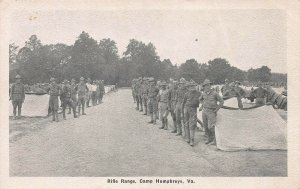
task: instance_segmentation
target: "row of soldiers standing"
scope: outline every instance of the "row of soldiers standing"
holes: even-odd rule
[[[156,124],[156,120],[160,118],[162,125],[158,128],[168,130],[168,115],[170,112],[173,122],[174,129],[171,133],[176,133],[176,136],[182,136],[184,140],[192,146],[194,146],[194,142],[195,130],[197,126],[197,109],[200,103],[202,104],[198,111],[202,111],[202,117],[204,130],[207,137],[206,144],[216,145],[215,138],[214,129],[216,122],[217,111],[223,106],[223,100],[219,94],[215,90],[211,88],[211,82],[206,79],[202,85],[203,93],[197,88],[198,84],[193,81],[189,82],[182,78],[178,81],[172,80],[168,83],[159,81],[157,82],[152,78],[143,78],[141,77],[137,79],[133,79],[132,84],[132,93],[134,101],[136,104],[136,110],[143,112],[144,110],[144,115],[150,115],[150,124]]]
[[[52,114],[52,121],[59,121],[58,117],[59,101],[60,98],[62,110],[63,119],[66,119],[66,110],[69,106],[69,114],[71,114],[71,109],[73,112],[74,118],[78,118],[80,115],[86,115],[85,110],[85,106],[90,108],[90,100],[93,106],[101,103],[103,96],[105,92],[104,85],[103,81],[96,80],[92,82],[90,78],[86,80],[82,77],[80,78],[80,82],[77,84],[75,79],[70,80],[72,81],[65,80],[60,84],[57,83],[55,78],[50,78],[50,83],[46,90],[49,94],[49,110],[48,115]],[[12,100],[13,108],[14,119],[21,119],[21,114],[22,104],[24,103],[25,97],[25,91],[24,84],[21,83],[21,75],[16,75],[16,81],[10,89],[10,100]],[[16,113],[18,108],[18,114]]]

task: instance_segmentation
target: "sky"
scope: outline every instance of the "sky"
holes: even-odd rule
[[[89,33],[91,37],[98,41],[104,38],[110,38],[116,41],[120,56],[124,52],[128,44],[129,40],[133,38],[146,43],[153,43],[161,60],[166,59],[170,59],[173,64],[179,65],[189,59],[194,58],[200,63],[205,63],[216,58],[224,58],[228,60],[230,64],[243,70],[247,70],[251,68],[258,68],[264,65],[268,66],[272,72],[287,73],[286,58],[286,16],[284,11],[278,10],[257,9],[253,10],[151,10],[85,11],[17,11],[12,14],[11,19],[11,30],[10,43],[13,42],[22,48],[31,35],[36,34],[43,44],[49,44],[64,43],[71,46],[82,31]]]

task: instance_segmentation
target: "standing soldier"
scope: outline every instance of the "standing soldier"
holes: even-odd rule
[[[92,105],[95,106],[97,101],[96,100],[96,94],[97,88],[96,81],[94,80],[92,85],[91,86],[91,93]]]
[[[60,96],[61,92],[61,88],[56,82],[55,78],[51,77],[53,78],[50,78],[50,85],[48,90],[49,92],[50,97],[49,98],[49,105],[52,112],[52,121],[54,121],[58,122],[58,110],[59,104],[58,97]]]
[[[202,104],[202,105],[199,110],[200,112],[203,108],[202,116],[204,129],[208,135],[208,139],[206,142],[206,144],[216,145],[215,136],[215,132],[216,118],[218,110],[222,107],[224,102],[220,95],[214,91],[211,87],[211,82],[207,79],[206,78],[202,85],[204,90],[202,94],[199,99]]]
[[[147,109],[148,111],[147,102],[147,97],[148,99],[147,94],[147,92],[149,87],[148,83],[148,79],[146,78],[142,79],[144,80],[142,91],[142,95],[144,108],[145,112],[143,115],[147,115],[148,114]]]
[[[100,104],[100,82],[98,79],[96,82],[96,104]]]
[[[158,95],[159,108],[160,114],[160,119],[162,122],[162,126],[159,128],[162,129],[167,130],[168,128],[168,121],[167,117],[169,112],[168,108],[169,96],[169,92],[166,88],[167,84],[166,82],[161,82],[160,84],[161,88],[161,92]]]
[[[63,114],[63,119],[66,120],[65,109],[66,111],[67,106],[71,107],[73,110],[74,119],[75,118],[77,118],[76,113],[75,105],[73,101],[72,100],[72,90],[71,85],[70,85],[68,80],[64,80],[64,85],[62,89],[62,94],[63,98],[62,102]]]
[[[147,94],[148,92],[148,108],[150,115],[151,119],[149,123],[157,124],[156,123],[157,101],[157,96],[159,92],[159,89],[156,87],[155,82],[155,81],[152,77],[151,79],[150,77],[149,82],[150,85]]]
[[[143,80],[140,76],[139,81],[138,92],[138,96],[140,104],[140,110],[138,111],[143,112],[143,100],[142,96],[143,88]]]
[[[222,86],[221,91],[222,95],[224,96],[227,92],[231,90],[231,88],[229,84],[229,80],[227,79],[225,79],[225,84],[226,85]]]
[[[187,85],[188,89],[188,92],[184,95],[184,99],[182,105],[182,109],[184,109],[184,117],[185,125],[184,123],[185,137],[185,141],[191,145],[192,146],[194,146],[194,140],[195,130],[197,126],[197,109],[199,106],[199,98],[201,94],[200,92],[196,90],[196,88],[197,84],[195,82],[191,82]]]
[[[99,85],[100,91],[100,103],[102,103],[103,98],[105,91],[104,82],[105,81],[101,80]]]
[[[82,115],[86,115],[86,113],[84,111],[85,103],[85,99],[87,94],[89,90],[85,82],[83,77],[80,78],[80,83],[78,84],[76,89],[78,92],[78,116],[80,115],[81,107],[82,105]]]
[[[139,81],[138,78],[135,82],[134,87],[134,93],[137,105],[136,108],[136,110],[139,110],[139,104],[140,104],[138,96]]]
[[[25,99],[25,88],[23,84],[21,82],[21,77],[22,76],[18,75],[15,77],[16,81],[11,87],[10,94],[10,100],[12,100],[13,109],[13,113],[14,115],[13,119],[21,119],[21,113],[22,105]],[[16,112],[18,108],[18,115],[16,118]]]
[[[182,124],[183,116],[182,105],[185,93],[186,93],[186,88],[185,84],[186,82],[184,78],[181,78],[179,82],[179,85],[176,94],[176,105],[175,109],[176,119],[177,132],[176,136],[178,136],[182,135]]]
[[[169,92],[168,104],[170,113],[171,113],[171,116],[173,120],[173,124],[174,130],[173,129],[172,133],[177,133],[176,116],[175,112],[176,102],[176,95],[178,87],[178,85],[177,81],[173,80],[172,80]]]
[[[136,98],[135,91],[134,87],[135,88],[136,79],[134,78],[132,81],[131,85],[132,95],[134,102],[135,104],[136,102]]]
[[[88,78],[87,81],[86,85],[88,89],[88,92],[86,94],[86,107],[90,107],[90,103],[92,91],[92,82],[90,78]]]
[[[75,112],[76,112],[78,100],[77,89],[76,79],[75,81],[74,77],[71,81],[71,87],[70,85],[71,89],[71,99],[75,108]],[[71,114],[71,111],[72,107],[69,107],[69,114]],[[73,113],[74,115],[74,112]]]

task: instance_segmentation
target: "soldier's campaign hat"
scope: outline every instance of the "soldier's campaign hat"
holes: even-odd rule
[[[21,76],[20,75],[16,75],[15,79],[21,79]]]
[[[56,78],[52,77],[51,76],[50,81],[55,81],[55,79]]]
[[[81,77],[80,80],[83,81],[84,81],[84,77]]]
[[[213,83],[209,80],[207,79],[206,78],[202,84],[202,86],[209,85],[207,84],[211,84]]]
[[[70,80],[73,82],[77,81],[73,78]]]
[[[228,82],[230,80],[226,79],[225,78],[225,82]]]

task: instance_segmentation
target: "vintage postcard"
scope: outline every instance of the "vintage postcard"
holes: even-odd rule
[[[300,1],[141,1],[16,1],[0,1],[1,77],[0,188],[194,188],[300,188],[300,160],[299,97]]]

